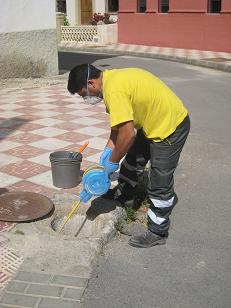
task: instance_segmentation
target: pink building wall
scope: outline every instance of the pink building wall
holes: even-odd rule
[[[211,14],[207,12],[208,0],[170,0],[169,12],[165,14],[158,12],[158,0],[147,0],[147,7],[145,13],[137,13],[137,0],[120,0],[119,4],[118,23],[118,39],[120,43],[147,45],[178,48],[231,52],[231,0],[222,0],[222,8],[220,14]]]

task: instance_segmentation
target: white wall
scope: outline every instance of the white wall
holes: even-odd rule
[[[105,13],[106,1],[107,0],[92,0],[94,1],[93,6],[93,10],[94,12],[92,13]]]
[[[78,7],[77,9],[78,3],[77,4],[76,0],[66,0],[67,17],[69,22],[71,26],[73,26],[77,24],[78,24]]]
[[[0,0],[0,32],[10,32],[29,31],[33,30],[54,29],[56,28],[56,0]]]

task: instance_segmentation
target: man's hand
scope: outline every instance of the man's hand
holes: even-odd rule
[[[105,159],[110,159],[111,155],[112,155],[112,151],[113,151],[111,148],[106,146],[104,149],[103,153],[101,154],[100,161],[100,165],[101,165],[103,166],[105,161],[107,160]]]
[[[119,163],[115,163],[110,161],[110,157],[107,157],[104,161],[102,165],[107,173],[109,175],[113,173],[117,170],[119,169]]]

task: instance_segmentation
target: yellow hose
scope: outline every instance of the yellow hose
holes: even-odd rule
[[[81,204],[81,200],[78,200],[74,207],[73,208],[68,215],[66,219],[62,225],[59,232],[61,232],[68,221],[79,206]]]

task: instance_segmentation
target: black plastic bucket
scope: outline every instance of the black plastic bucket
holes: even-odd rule
[[[80,167],[82,159],[82,155],[75,152],[63,151],[58,151],[50,154],[50,158],[52,173],[53,185],[59,188],[71,188],[77,186],[80,182]]]

